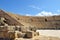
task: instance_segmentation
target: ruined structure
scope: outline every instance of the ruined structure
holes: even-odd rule
[[[4,19],[7,20],[3,22],[7,22],[5,23],[11,26],[11,25],[15,26],[13,25],[18,26],[16,25],[20,26],[24,26],[26,28],[30,29],[30,28],[43,29],[60,29],[60,15],[56,16],[50,16],[42,17],[30,16],[23,16],[11,13],[7,12],[5,12],[2,10],[0,10],[0,17],[6,18]]]
[[[31,38],[35,36],[39,35],[36,31],[35,33],[33,29],[33,31],[31,30],[30,29],[27,25],[27,27],[22,24],[13,18],[12,16],[5,12],[1,10],[0,11],[0,40],[16,40],[16,38]]]
[[[0,40],[17,40],[14,38],[32,38],[36,36],[39,36],[39,33],[35,31],[38,29],[60,29],[60,16],[56,16],[44,17],[37,17],[27,16],[23,16],[14,14],[7,12],[2,11],[4,10],[0,10]]]

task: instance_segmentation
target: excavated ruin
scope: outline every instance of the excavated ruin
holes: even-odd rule
[[[39,33],[35,31],[37,30],[40,29],[38,30],[43,29],[60,29],[60,15],[58,16],[51,16],[45,17],[41,17],[27,16],[23,16],[11,13],[3,11],[4,10],[0,10],[0,40],[19,40],[20,37],[21,38],[26,38],[30,39],[36,37],[40,36],[39,35]],[[37,39],[35,40],[39,40],[41,39]],[[20,39],[21,40],[23,39]]]

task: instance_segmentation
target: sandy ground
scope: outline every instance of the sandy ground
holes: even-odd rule
[[[40,35],[49,36],[56,37],[60,38],[60,30],[37,30],[37,33],[38,31]]]
[[[60,38],[55,37],[51,37],[43,36],[36,36],[36,37],[29,39],[21,38],[17,38],[14,40],[60,40]]]

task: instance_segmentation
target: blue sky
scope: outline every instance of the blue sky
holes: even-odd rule
[[[60,13],[60,0],[0,0],[0,9],[2,9],[6,11],[11,12],[17,14],[30,16],[40,16],[47,15],[45,16],[52,15],[59,15]]]

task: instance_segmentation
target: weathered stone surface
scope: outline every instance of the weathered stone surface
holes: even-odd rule
[[[7,24],[10,25],[16,25],[25,27],[29,27],[30,26],[35,27],[39,29],[60,29],[60,15],[56,16],[52,16],[44,17],[39,17],[27,16],[23,16],[10,13],[6,12],[5,12],[1,10],[0,13],[0,17],[6,18],[5,19]]]
[[[43,36],[43,37],[39,36],[39,33],[36,33],[36,31],[37,29],[60,29],[60,15],[59,16],[49,16],[49,17],[33,17],[33,16],[21,16],[21,15],[11,14],[12,13],[4,12],[4,11],[0,10],[0,38],[12,38],[16,40],[19,40],[20,38],[32,38],[32,39],[26,39],[26,40],[60,40],[59,38],[53,38],[53,37],[45,37]],[[25,39],[23,39],[23,40],[25,40]],[[17,39],[14,38],[17,38]],[[39,36],[39,37],[38,36]],[[41,39],[40,38],[41,38]],[[22,39],[21,40],[22,40]]]

